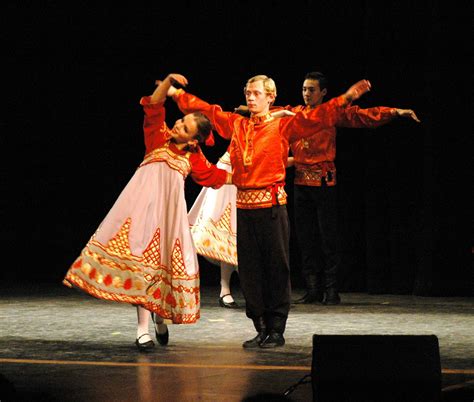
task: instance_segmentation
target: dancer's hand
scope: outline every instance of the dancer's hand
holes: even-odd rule
[[[296,113],[293,112],[285,109],[281,109],[283,110],[274,111],[276,112],[271,112],[271,115],[276,118],[286,117],[290,116],[294,116]]]
[[[415,121],[419,123],[420,123],[420,121],[413,110],[409,109],[398,109],[398,107],[396,110],[396,114],[401,117],[405,117],[410,118]]]
[[[245,117],[250,117],[250,113],[248,107],[249,106],[244,105],[240,105],[236,108],[234,108],[234,113],[240,114],[241,115]]]
[[[170,85],[176,85],[176,83],[182,86],[186,86],[188,84],[188,80],[183,75],[173,73],[175,74],[170,74],[165,78],[165,82],[167,80],[168,80]],[[156,80],[155,83],[157,86],[162,85],[164,81],[162,80]]]
[[[178,84],[182,86],[186,86],[188,84],[188,80],[183,75],[175,73],[171,73],[163,80],[156,80],[155,83],[157,86],[154,92],[151,96],[151,103],[159,103],[164,102],[167,96],[172,96],[177,89],[172,86],[174,84]],[[174,92],[169,89],[174,88]],[[173,92],[171,95],[170,92]]]
[[[167,76],[165,80],[169,80],[169,81],[172,86],[176,86],[176,83],[184,87],[188,85],[188,81],[186,77],[180,74],[174,73],[172,73]]]
[[[170,97],[174,96],[175,92],[176,94],[177,88],[173,86],[170,86],[167,92],[167,96]]]
[[[364,80],[359,81],[350,87],[344,95],[348,102],[351,102],[360,98],[363,94],[367,93],[371,89],[371,85],[369,81],[364,79]]]

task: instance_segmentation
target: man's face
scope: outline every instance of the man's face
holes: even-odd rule
[[[302,93],[305,104],[310,107],[314,107],[322,103],[323,99],[327,92],[326,88],[321,91],[318,80],[306,79],[303,84]]]
[[[267,94],[264,89],[263,82],[262,80],[250,83],[246,86],[245,94],[246,102],[250,113],[255,115],[268,112],[270,104],[274,101],[275,97],[271,94]]]

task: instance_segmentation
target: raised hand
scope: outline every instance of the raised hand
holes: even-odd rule
[[[359,81],[350,87],[344,95],[349,103],[360,98],[363,94],[367,93],[371,89],[371,85],[369,81],[364,79],[364,80]]]
[[[172,85],[178,83],[182,86],[185,86],[189,83],[186,77],[180,74],[175,73],[171,73],[163,80],[156,80],[155,83],[157,87],[151,97],[151,103],[155,103],[164,102],[167,96],[172,96],[177,89]]]
[[[188,85],[188,81],[186,77],[180,74],[174,73],[170,74],[169,74],[166,79],[169,79],[171,84],[171,85],[175,85],[177,83],[184,87]]]

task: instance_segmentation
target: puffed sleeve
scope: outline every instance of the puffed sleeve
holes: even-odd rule
[[[197,150],[190,155],[190,160],[192,168],[190,174],[193,180],[198,184],[202,186],[215,188],[216,189],[220,187],[225,184],[227,176],[227,171],[218,168],[213,164],[208,161],[200,149]]]
[[[364,109],[362,109],[357,106],[350,106],[345,108],[336,125],[340,127],[345,127],[360,128],[362,127],[375,128],[385,124],[393,120],[396,116],[396,109],[394,108],[381,106]]]
[[[146,148],[146,153],[148,153],[152,150],[164,144],[169,138],[168,133],[168,129],[165,122],[165,112],[164,103],[150,103],[150,96],[141,97],[140,103],[143,107],[144,113],[145,114],[143,126],[144,134],[144,140]]]
[[[236,114],[228,112],[223,112],[221,107],[218,105],[211,105],[195,96],[188,93],[181,89],[178,89],[173,97],[179,108],[183,113],[187,114],[195,112],[201,112],[208,117],[211,123],[220,136],[227,140],[231,139],[233,131],[233,125],[235,120],[242,119],[242,117]]]
[[[325,128],[334,126],[339,119],[347,103],[345,97],[339,96],[309,111],[303,110],[296,112],[295,116],[284,119],[281,119],[281,131],[284,136],[288,138],[291,143],[305,137],[313,135],[315,131]]]

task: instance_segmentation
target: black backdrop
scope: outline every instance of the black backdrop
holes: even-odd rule
[[[228,110],[244,102],[242,88],[247,79],[256,74],[268,74],[277,82],[279,104],[301,104],[301,85],[305,72],[317,70],[325,72],[331,80],[329,97],[340,94],[355,81],[368,77],[374,89],[357,103],[364,107],[383,105],[415,109],[423,124],[399,120],[376,130],[346,129],[338,130],[339,210],[341,225],[341,290],[427,295],[471,295],[474,282],[472,274],[471,155],[471,50],[468,24],[471,8],[468,2],[458,2],[455,9],[439,1],[388,2],[352,1],[192,1],[130,3],[81,2],[2,3],[3,58],[2,177],[2,277],[6,282],[49,281],[59,282],[133,173],[143,156],[142,111],[137,100],[152,91],[154,80],[176,71],[189,77],[189,91]],[[301,285],[297,244],[291,240],[292,276],[295,286]],[[202,262],[202,282],[217,285],[218,270]],[[228,143],[219,139],[215,147],[204,150],[210,160],[216,162]],[[187,202],[190,206],[200,189],[191,180],[186,181]],[[181,114],[169,103],[168,121],[171,125]],[[289,212],[292,219],[292,172],[288,174]]]

